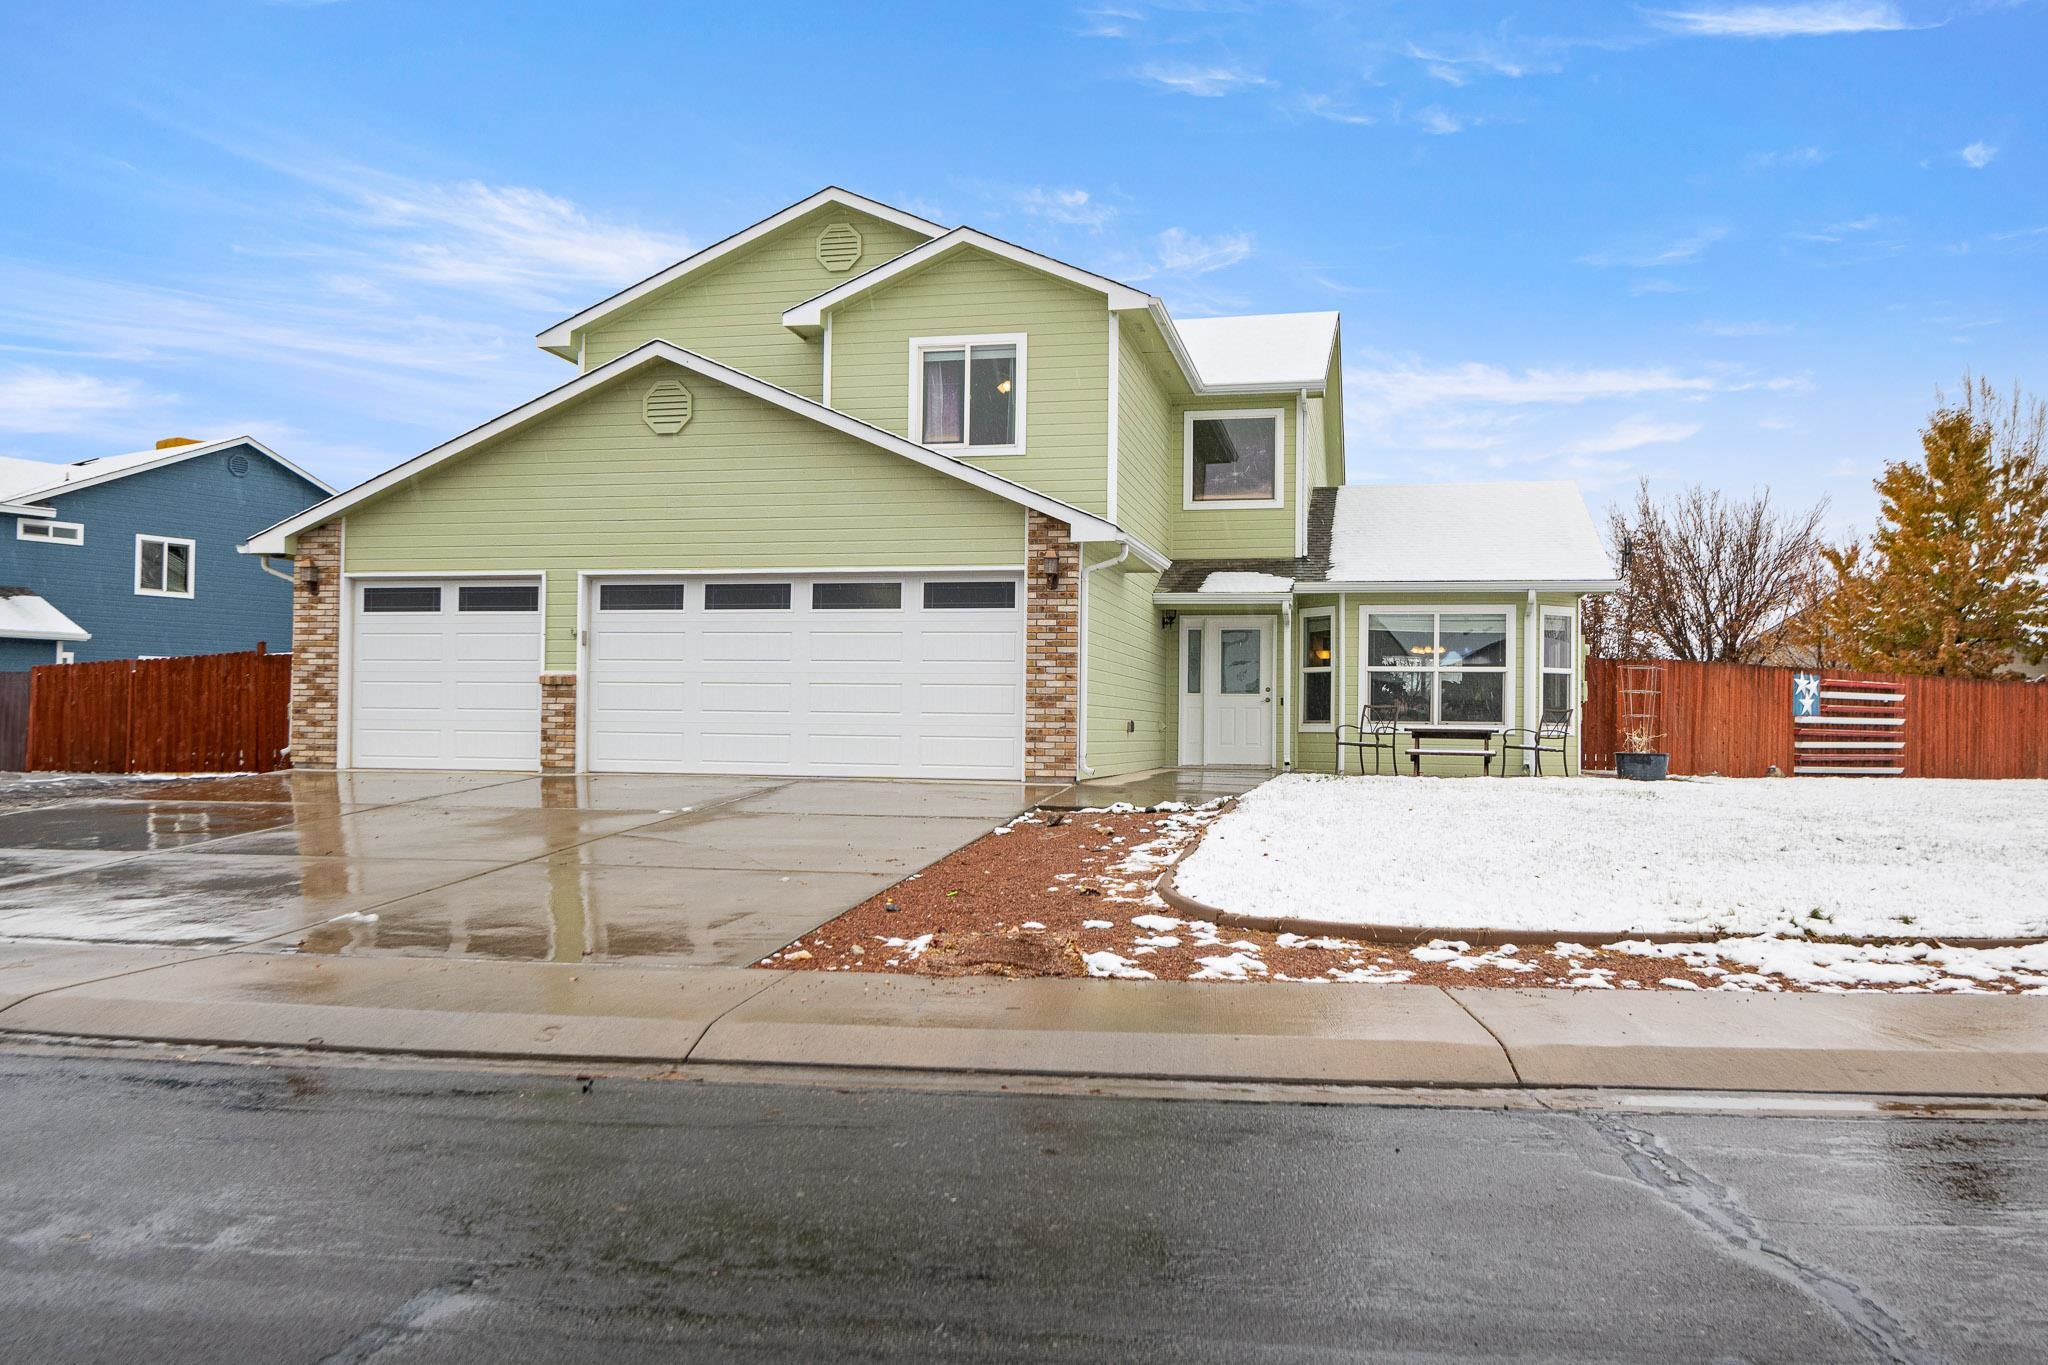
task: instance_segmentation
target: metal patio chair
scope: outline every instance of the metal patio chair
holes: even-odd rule
[[[1537,728],[1515,727],[1502,732],[1502,776],[1509,772],[1508,755],[1510,751],[1530,753],[1534,756],[1535,776],[1543,776],[1541,760],[1545,753],[1556,755],[1564,775],[1571,775],[1567,757],[1573,713],[1573,708],[1543,709]]]
[[[1365,751],[1372,751],[1375,776],[1380,774],[1380,754],[1384,751],[1398,776],[1399,770],[1398,745],[1398,724],[1400,709],[1398,703],[1363,704],[1358,725],[1338,725],[1335,735],[1336,772],[1340,777],[1345,771],[1344,749],[1350,748],[1359,750],[1360,775],[1364,775]],[[1346,732],[1354,734],[1356,738],[1346,739]]]

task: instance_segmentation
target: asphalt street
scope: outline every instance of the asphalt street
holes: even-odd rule
[[[174,1361],[1105,1360],[2040,1361],[2048,1335],[2048,1123],[2035,1120],[1634,1115],[816,1088],[390,1068],[0,1053],[0,1359],[19,1362]]]

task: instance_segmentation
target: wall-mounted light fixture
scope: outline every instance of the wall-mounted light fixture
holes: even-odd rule
[[[1045,554],[1043,562],[1043,570],[1049,589],[1058,590],[1060,575],[1060,563],[1057,551],[1048,549]]]
[[[301,582],[308,596],[318,596],[321,584],[318,562],[309,560],[302,565]]]
[[[1162,629],[1169,629],[1178,624],[1178,612],[1170,610],[1161,614],[1160,625]]]

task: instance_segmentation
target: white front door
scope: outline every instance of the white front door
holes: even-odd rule
[[[1274,720],[1272,633],[1270,619],[1249,616],[1191,620],[1183,623],[1181,669],[1181,756],[1184,763],[1201,765],[1271,767]]]

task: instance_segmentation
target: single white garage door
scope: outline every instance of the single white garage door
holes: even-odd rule
[[[1016,779],[1022,777],[1024,612],[1022,582],[1014,575],[828,575],[770,578],[632,578],[591,585],[586,731],[593,770]]]
[[[538,580],[358,581],[354,587],[350,748],[354,765],[365,767],[535,770],[539,762],[539,674],[542,669],[541,585]]]

